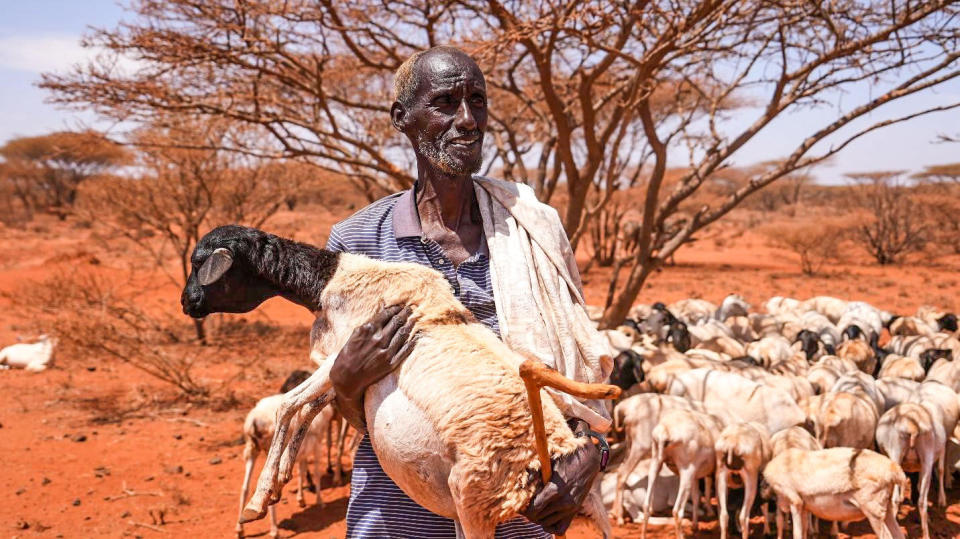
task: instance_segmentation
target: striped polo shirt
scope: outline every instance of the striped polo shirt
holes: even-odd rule
[[[332,251],[359,254],[383,261],[418,263],[433,268],[445,276],[457,298],[473,313],[477,320],[499,334],[496,306],[494,302],[486,242],[482,240],[480,250],[456,268],[446,256],[438,243],[423,237],[413,189],[382,198],[332,228],[326,248]],[[456,537],[453,521],[432,513],[409,498],[385,473],[379,463],[368,438],[364,436],[354,457],[350,497],[347,512],[347,538],[398,538],[447,539]],[[552,537],[538,526],[521,517],[499,525],[495,534],[497,539],[546,538]]]

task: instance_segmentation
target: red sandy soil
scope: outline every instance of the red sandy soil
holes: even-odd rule
[[[213,360],[199,367],[199,376],[206,381],[230,380],[229,399],[192,407],[160,382],[126,365],[104,359],[59,357],[56,367],[40,374],[0,370],[0,454],[4,458],[0,474],[0,536],[92,537],[96,536],[193,537],[223,537],[233,535],[242,473],[240,434],[242,419],[255,400],[276,390],[289,370],[305,364],[305,353],[278,350],[259,355],[254,365],[242,368],[236,357]],[[932,264],[919,257],[910,265],[880,268],[852,249],[845,264],[828,266],[820,277],[801,276],[795,255],[768,247],[762,237],[733,224],[723,224],[678,253],[676,264],[653,276],[638,300],[648,302],[695,296],[717,301],[731,291],[758,305],[773,294],[805,297],[821,293],[867,301],[894,312],[910,312],[926,303],[956,311],[960,260],[939,258]],[[139,256],[101,230],[43,218],[23,229],[0,229],[0,293],[25,294],[25,283],[64,272],[93,271],[121,278]],[[342,537],[349,486],[332,486],[326,475],[322,495],[327,507],[297,508],[293,488],[288,486],[278,511],[282,536]],[[267,228],[321,245],[336,215],[318,208],[277,216]],[[275,299],[253,314],[238,318],[264,321],[306,335],[310,314]],[[10,298],[0,296],[0,345],[39,330],[12,308]],[[960,537],[960,491],[953,490],[949,510],[931,508],[932,529],[938,537]],[[585,277],[588,301],[601,304],[609,275],[598,269]],[[176,302],[180,291],[157,275],[158,286],[143,295]],[[916,512],[906,507],[900,515],[910,537],[920,535]],[[586,523],[577,523],[567,536],[573,539],[597,536]],[[249,536],[266,536],[269,525],[264,520],[246,526]],[[630,524],[615,531],[617,537],[640,537],[638,524]],[[853,537],[871,537],[865,522],[849,526]],[[714,519],[701,523],[700,535],[718,536]],[[653,529],[652,537],[672,537],[670,528]],[[760,519],[754,519],[753,531],[759,535]]]

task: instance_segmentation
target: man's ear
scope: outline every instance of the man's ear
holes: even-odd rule
[[[391,107],[391,120],[395,129],[402,133],[406,133],[409,123],[409,117],[405,108],[399,101],[395,101]]]

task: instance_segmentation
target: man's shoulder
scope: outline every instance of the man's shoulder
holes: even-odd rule
[[[379,225],[387,215],[391,213],[403,191],[386,196],[372,203],[357,211],[349,217],[335,224],[333,227],[342,233],[357,230],[368,229]]]
[[[491,186],[496,189],[509,194],[516,200],[523,209],[523,211],[532,212],[545,216],[548,220],[556,224],[560,224],[559,214],[555,208],[539,200],[533,188],[526,184],[482,176],[475,176],[476,180]]]

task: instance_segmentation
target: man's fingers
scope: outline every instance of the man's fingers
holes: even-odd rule
[[[390,320],[399,314],[404,309],[404,305],[393,305],[386,307],[371,318],[369,322],[378,328],[382,327]]]
[[[390,365],[391,365],[391,369],[395,368],[408,357],[415,347],[418,337],[416,336],[408,340],[393,354]]]
[[[416,322],[415,318],[407,318],[405,323],[393,334],[390,344],[390,348],[394,353],[399,350],[400,346],[407,342],[413,332]]]

